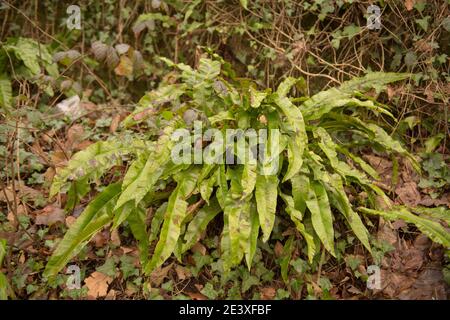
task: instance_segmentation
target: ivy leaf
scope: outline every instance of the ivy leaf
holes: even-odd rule
[[[421,27],[423,31],[427,32],[429,24],[428,23],[429,18],[430,20],[430,16],[425,16],[424,18],[420,19],[416,19],[415,22]]]
[[[416,53],[410,51],[406,53],[404,60],[407,67],[412,68],[417,62],[417,57]]]
[[[425,142],[425,151],[426,153],[430,153],[434,151],[440,144],[442,139],[444,138],[444,134],[438,134],[428,138]]]
[[[348,39],[351,39],[356,35],[361,32],[361,27],[357,26],[353,24],[345,27],[344,28],[342,34],[348,37]]]
[[[248,0],[240,0],[240,2],[243,8],[247,10],[248,8]]]

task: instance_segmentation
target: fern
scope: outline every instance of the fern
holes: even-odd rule
[[[407,222],[415,225],[419,230],[425,234],[431,239],[436,242],[441,244],[448,248],[450,245],[450,233],[444,229],[440,223],[435,221],[430,220],[423,217],[412,214],[410,211],[403,207],[398,207],[391,210],[386,211],[382,211],[365,208],[360,208],[360,211],[367,214],[375,215],[379,215],[390,220],[402,219]]]
[[[9,296],[13,298],[15,298],[14,292],[13,291],[8,281],[7,277],[4,273],[0,272],[0,300],[7,300]],[[0,239],[0,268],[2,267],[3,261],[6,254],[6,247],[7,243],[5,239]]]
[[[348,115],[344,110],[362,108],[393,117],[386,107],[364,97],[364,92],[371,89],[379,90],[388,83],[407,78],[407,74],[371,73],[305,99],[292,99],[288,96],[298,79],[286,78],[273,93],[270,89],[259,91],[250,81],[235,78],[228,73],[229,81],[222,77],[221,65],[224,61],[202,58],[197,69],[163,59],[170,67],[178,69],[177,82],[165,83],[142,98],[136,110],[122,124],[131,129],[136,123],[149,124],[148,140],[138,133],[132,141],[122,142],[120,138],[98,143],[75,155],[65,168],[59,170],[51,188],[51,195],[67,190],[71,183],[80,182],[85,185],[98,179],[110,169],[117,159],[130,162],[122,182],[109,186],[89,205],[58,246],[46,268],[45,275],[50,276],[60,271],[98,229],[112,222],[114,229],[126,220],[139,243],[143,268],[147,274],[160,266],[173,254],[179,258],[196,243],[211,222],[221,214],[224,224],[220,245],[223,270],[227,270],[245,261],[250,269],[256,251],[257,240],[268,241],[278,215],[289,217],[306,243],[309,262],[319,253],[321,244],[331,255],[335,255],[333,221],[343,218],[359,240],[370,251],[369,234],[359,214],[355,211],[343,188],[351,185],[367,191],[370,196],[378,195],[390,202],[387,196],[373,183],[379,174],[346,145],[338,143],[337,136],[342,132],[358,135],[360,143],[381,150],[406,156],[418,170],[416,159],[380,127]],[[189,112],[207,129],[216,129],[223,134],[228,129],[278,129],[278,135],[270,136],[260,159],[250,156],[241,163],[175,163],[171,156],[176,146],[172,133],[179,128],[194,135],[185,144],[188,158],[196,160],[191,150],[209,151],[220,145],[217,140],[196,140],[197,129],[190,120],[183,120],[184,112]],[[448,246],[448,234],[442,226],[423,215],[417,216],[404,209],[385,213],[372,207],[360,209],[360,213],[381,214],[389,218],[398,217],[414,224],[435,241]],[[216,149],[215,157],[231,157],[238,160],[241,149],[253,149],[259,144],[244,135],[232,141],[225,141],[225,147]],[[156,209],[149,230],[144,226],[144,210],[150,206]],[[157,123],[164,127],[163,133],[152,130],[152,123]],[[351,159],[357,167],[352,167],[347,163]],[[156,239],[154,250],[149,250]],[[296,106],[296,101],[304,102]]]

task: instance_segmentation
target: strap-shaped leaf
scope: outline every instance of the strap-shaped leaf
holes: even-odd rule
[[[56,175],[53,180],[50,190],[50,197],[56,195],[67,182],[69,180],[79,180],[85,178],[92,180],[100,178],[104,173],[114,165],[119,164],[123,155],[133,152],[140,147],[144,147],[143,142],[135,141],[131,143],[127,143],[117,138],[106,141],[100,141],[89,146],[85,149],[77,153],[72,157],[67,166],[58,170]]]
[[[317,236],[314,231],[311,224],[310,219],[305,220],[305,224],[304,224],[299,220],[292,215],[291,214],[291,219],[294,223],[295,224],[297,229],[301,234],[305,240],[307,245],[307,250],[308,260],[311,264],[312,263],[314,257],[320,248],[320,240],[316,240]]]
[[[140,261],[141,265],[145,266],[148,261],[149,255],[149,238],[145,221],[146,219],[146,211],[139,207],[135,208],[131,203],[131,208],[132,212],[128,215],[127,220],[131,229],[132,233],[134,237],[138,242],[138,246],[140,255]]]
[[[350,158],[356,163],[368,174],[373,178],[378,181],[380,178],[376,170],[361,158],[360,157],[355,155],[343,147],[337,146],[337,150]]]
[[[165,211],[166,213],[168,203],[164,202],[155,212],[151,222],[149,236],[149,243],[151,243],[155,240],[157,239],[164,217]]]
[[[8,296],[8,292],[9,286],[8,281],[5,275],[1,272],[0,273],[0,300],[7,300]],[[0,239],[0,268],[1,268],[4,257],[6,253],[6,240],[4,239]]]
[[[299,144],[295,140],[291,139],[289,141],[288,139],[287,149],[288,169],[283,179],[283,183],[299,172],[303,162],[302,154],[303,155],[302,149],[299,148]]]
[[[291,235],[285,243],[283,247],[282,257],[280,263],[281,274],[282,278],[285,283],[288,283],[288,271],[289,263],[291,259],[293,250],[294,250],[294,236]]]
[[[424,216],[428,217],[432,219],[441,220],[446,222],[449,227],[450,225],[450,209],[445,209],[447,208],[443,206],[441,207],[430,208],[426,207],[417,207],[410,209],[413,211],[422,216]]]
[[[145,166],[149,156],[147,152],[142,152],[135,161],[132,162],[124,178],[122,185],[122,189],[124,189],[137,179]],[[132,211],[135,204],[133,200],[127,202],[120,208],[116,208],[116,213],[113,220],[113,224],[112,228],[115,229],[123,223],[128,217]]]
[[[7,245],[6,239],[0,239],[0,268],[2,265],[3,261],[6,254],[6,243]]]
[[[241,183],[242,185],[242,194],[241,198],[243,199],[251,195],[255,187],[257,178],[257,165],[248,163],[246,165],[245,163],[243,170]]]
[[[250,271],[253,259],[256,252],[258,236],[259,234],[259,227],[260,227],[258,215],[256,208],[256,203],[252,202],[250,209],[251,228],[248,239],[246,240],[244,249],[247,266]]]
[[[375,210],[361,207],[357,209],[364,213],[372,215],[378,215],[390,220],[402,219],[406,222],[414,224],[417,228],[435,242],[442,244],[445,248],[450,248],[450,233],[439,223],[435,221],[430,220],[426,218],[414,215],[404,207],[399,207],[392,210],[387,210],[383,211]]]
[[[229,233],[229,223],[228,214],[225,210],[227,206],[227,202],[228,194],[229,193],[226,174],[225,169],[225,165],[220,165],[217,173],[218,187],[216,194],[217,199],[221,207],[224,212],[223,217],[224,224],[220,242],[221,256],[222,269],[227,272],[232,266],[231,245]]]
[[[408,73],[380,72],[370,72],[365,75],[366,76],[354,78],[350,80],[343,83],[339,88],[340,92],[351,93],[364,92],[369,90],[374,89],[379,93],[387,84],[403,80],[408,78],[412,75]]]
[[[213,191],[213,187],[217,184],[218,173],[219,169],[217,169],[215,173],[211,175],[208,179],[202,181],[199,187],[200,193],[202,198],[209,204],[209,200]]]
[[[353,211],[352,207],[345,192],[342,180],[337,174],[333,174],[335,175],[330,175],[330,182],[329,186],[331,187],[330,193],[329,193],[332,204],[346,219],[351,228],[357,237],[361,242],[365,246],[370,253],[371,251],[371,247],[369,242],[368,231],[364,225],[361,219],[357,213]]]
[[[287,77],[280,83],[277,89],[276,94],[277,94],[279,98],[283,98],[287,96],[287,95],[291,89],[298,81],[298,79],[291,77]]]
[[[151,260],[147,265],[144,272],[149,275],[153,270],[162,265],[167,258],[169,258],[175,248],[178,239],[181,231],[181,223],[185,216],[187,207],[187,202],[183,198],[181,186],[176,188],[169,199],[164,221],[161,231],[159,240],[156,247]]]
[[[200,209],[191,221],[188,226],[186,232],[184,236],[184,240],[181,251],[183,253],[193,247],[199,240],[201,236],[205,231],[208,225],[214,218],[222,210],[216,198],[212,198],[208,206],[206,205]]]
[[[304,120],[301,111],[285,96],[291,86],[296,82],[288,78],[280,85],[275,96],[275,103],[281,110],[286,117],[287,121],[293,132],[292,134],[292,138],[288,143],[288,155],[289,163],[287,171],[282,181],[286,181],[299,172],[303,162],[303,153],[308,143],[308,138],[306,132]]]
[[[187,205],[186,199],[195,189],[198,177],[200,172],[193,167],[180,174],[177,178],[177,186],[169,198],[166,211],[164,217],[164,221],[160,233],[160,237],[150,262],[145,266],[145,273],[149,274],[156,268],[162,265],[170,256],[174,250],[181,232],[181,225],[186,215]]]
[[[340,107],[362,107],[370,110],[377,113],[385,114],[391,118],[395,119],[392,113],[382,106],[378,104],[371,100],[361,100],[353,97],[349,94],[339,92],[339,89],[333,88],[329,91],[321,92],[312,98],[316,97],[332,99],[329,101],[323,101],[324,104],[314,112],[310,112],[309,109],[305,112],[305,118],[309,121],[316,120],[322,118],[326,114],[330,113],[334,109]],[[308,106],[309,99],[305,102]],[[306,105],[302,105],[302,108]],[[325,97],[320,97],[323,95]]]
[[[231,245],[229,233],[229,225],[228,216],[224,211],[223,221],[224,219],[224,224],[220,242],[221,256],[222,267],[225,272],[230,270],[233,265],[232,261],[231,250]]]
[[[0,272],[0,300],[7,300],[8,298],[8,290],[9,286],[7,278],[4,274]]]
[[[149,158],[149,152],[141,152],[134,161],[132,161],[123,179],[122,187],[123,189],[124,190],[138,178],[145,166]],[[154,152],[155,151],[151,149],[148,151],[152,151]]]
[[[303,217],[306,207],[306,203],[309,187],[309,180],[307,176],[303,174],[297,174],[291,178],[292,193],[294,204],[295,209],[299,211]],[[300,222],[303,218],[299,218]]]
[[[333,219],[326,190],[320,182],[315,181],[311,181],[306,204],[311,214],[311,218],[314,229],[324,245],[325,249],[335,256],[334,245],[334,238]]]
[[[383,146],[387,151],[392,152],[396,152],[404,156],[408,157],[413,167],[416,171],[420,172],[420,167],[417,161],[412,154],[410,154],[407,150],[403,148],[399,141],[394,140],[391,136],[386,133],[382,128],[372,123],[367,123],[366,127],[371,130],[374,135],[373,140]]]
[[[112,221],[113,217],[113,210],[119,194],[121,190],[121,183],[115,183],[107,187],[93,200],[89,204],[75,222],[69,229],[59,244],[49,260],[47,264],[43,276],[47,277],[55,275],[76,255],[99,230]]]
[[[240,249],[245,255],[247,254],[246,258],[247,262],[251,262],[251,258],[252,250],[256,250],[256,248],[252,248],[252,244],[251,237],[253,229],[254,221],[253,219],[255,215],[256,207],[250,196],[246,198],[247,201],[243,208],[239,217],[239,243]],[[237,264],[241,262],[242,258],[241,256]]]
[[[301,105],[301,109],[306,119],[311,120],[320,119],[324,114],[328,113],[334,109],[349,104],[354,104],[371,108],[375,107],[372,102],[363,102],[357,99],[353,99],[352,95],[359,92],[365,92],[373,88],[380,90],[387,84],[393,82],[402,80],[408,78],[409,74],[392,73],[376,72],[372,72],[363,77],[353,79],[344,83],[338,88],[333,88],[317,93],[307,100]],[[381,107],[378,111],[383,112]]]
[[[217,174],[218,189],[216,193],[216,196],[220,205],[223,210],[225,210],[225,200],[227,196],[228,191],[228,187],[226,175],[225,170],[225,165],[220,165],[218,170],[216,174]]]
[[[126,181],[127,185],[124,185],[121,195],[117,202],[117,208],[119,208],[128,201],[134,200],[136,206],[144,197],[148,192],[152,190],[154,186],[163,173],[166,165],[170,159],[170,151],[173,144],[170,137],[173,130],[171,127],[167,127],[164,134],[159,138],[154,150],[147,159],[145,164],[140,172],[137,171],[141,168],[141,161],[133,168],[134,170],[127,176]]]
[[[10,79],[8,78],[6,74],[1,74],[0,77],[0,108],[2,108],[7,112],[9,112],[12,107],[12,88]]]
[[[242,179],[242,170],[236,169],[228,169],[228,173],[231,179],[231,184],[225,200],[225,204],[224,215],[226,215],[228,220],[228,231],[230,242],[230,264],[233,266],[239,264],[244,255],[244,249],[242,243],[249,235],[251,228],[250,214],[251,196],[243,198]]]
[[[292,196],[290,196],[279,191],[279,194],[285,203],[286,207],[285,209],[289,216],[293,217],[298,220],[301,221],[303,218],[303,213],[298,210],[295,206],[295,202]]]
[[[332,140],[332,139],[324,128],[318,127],[314,132],[315,136],[320,138],[320,142],[318,144],[327,157],[331,165],[341,176],[346,177],[350,177],[356,179],[359,183],[364,184],[369,184],[369,181],[365,175],[361,172],[357,170],[352,168],[346,163],[339,160],[338,159],[336,150],[337,146]]]
[[[360,131],[363,135],[367,137],[367,141],[370,145],[375,143],[379,145],[389,152],[395,152],[408,158],[416,171],[420,172],[420,167],[413,155],[412,155],[397,141],[387,134],[385,130],[375,124],[364,122],[357,118],[339,113],[334,113],[332,112],[328,115],[337,121],[324,121],[322,125],[335,130],[337,129],[346,131],[351,130],[355,130]]]
[[[263,242],[266,242],[269,238],[272,231],[274,225],[277,202],[278,179],[276,175],[258,175],[257,177],[255,189],[255,196],[256,202],[260,225],[263,233]]]

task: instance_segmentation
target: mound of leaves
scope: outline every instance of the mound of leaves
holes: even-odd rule
[[[302,79],[286,78],[275,91],[268,89],[262,91],[249,79],[236,78],[229,65],[219,57],[213,55],[213,59],[201,58],[197,69],[163,59],[170,67],[176,68],[158,88],[144,96],[134,112],[124,120],[122,134],[94,144],[74,156],[66,167],[58,171],[50,190],[50,196],[67,191],[69,208],[89,192],[92,184],[96,183],[101,191],[88,205],[57,246],[45,269],[44,276],[56,275],[87,243],[99,230],[111,224],[113,229],[127,222],[139,244],[141,263],[147,275],[159,267],[173,254],[179,259],[198,241],[210,223],[217,217],[223,221],[220,262],[224,271],[240,264],[244,257],[249,269],[259,241],[269,241],[277,215],[290,219],[306,244],[308,260],[312,261],[322,246],[334,257],[335,251],[333,222],[341,218],[370,253],[369,234],[361,218],[362,214],[381,215],[389,219],[401,219],[414,224],[431,239],[446,246],[450,246],[450,234],[436,221],[414,214],[405,207],[392,207],[389,199],[374,182],[379,178],[377,172],[357,154],[360,149],[366,148],[407,157],[415,169],[420,170],[416,160],[403,147],[378,125],[362,120],[361,114],[367,112],[395,119],[386,106],[363,94],[370,90],[380,91],[386,84],[408,78],[408,74],[384,73],[370,73],[309,97],[290,97],[290,92],[302,85]],[[241,151],[259,148],[258,140],[244,133],[224,142],[218,136],[206,138],[208,129],[225,134],[228,129],[256,132],[268,130],[266,147],[262,149],[262,157],[252,157],[251,151],[243,160]],[[173,138],[180,129],[192,138],[183,141],[181,146],[191,161],[179,163],[172,156],[180,148],[180,142]],[[367,193],[366,201],[355,209],[346,194],[346,188]],[[204,153],[215,150],[215,159],[234,158],[233,164],[227,161],[195,162],[195,150]],[[125,176],[108,175],[108,184],[103,177],[125,164],[127,168]],[[379,210],[379,198],[391,209]],[[155,209],[147,228],[149,207]]]

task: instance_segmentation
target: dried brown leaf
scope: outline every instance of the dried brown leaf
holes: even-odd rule
[[[273,300],[276,295],[276,291],[275,288],[271,287],[266,287],[261,289],[261,299],[264,300]]]
[[[418,205],[420,203],[421,199],[421,195],[418,189],[417,183],[413,181],[409,181],[409,182],[404,183],[396,187],[395,192],[398,196],[404,205],[405,204],[414,207]]]
[[[193,277],[190,271],[186,268],[182,266],[178,265],[176,265],[175,268],[176,273],[179,280],[184,280],[187,278]]]
[[[129,77],[133,74],[133,61],[127,56],[123,55],[120,57],[120,61],[119,63],[114,70],[117,75]]]
[[[121,117],[118,113],[117,115],[113,117],[110,126],[109,131],[110,133],[114,133],[117,129],[119,125],[121,120]]]
[[[407,10],[407,11],[411,11],[414,8],[415,0],[405,0],[405,2],[404,3]]]
[[[108,289],[108,285],[112,282],[112,278],[100,272],[96,271],[95,271],[86,279],[85,280],[85,285],[88,289],[88,297],[91,298],[95,299],[99,297],[105,297],[107,294]]]
[[[36,225],[45,225],[50,226],[58,222],[65,223],[65,215],[64,210],[54,205],[48,205],[43,209],[37,212],[36,211],[36,216],[35,221]]]
[[[173,263],[172,263],[165,267],[159,268],[158,268],[151,273],[150,278],[151,283],[156,287],[158,287],[162,284],[163,280],[167,277],[168,272],[169,272],[173,265]]]

